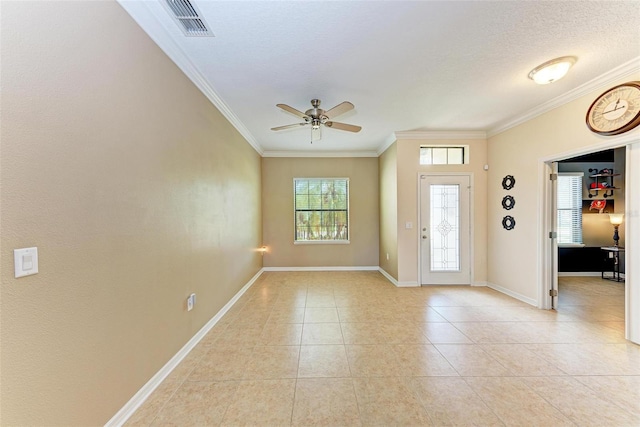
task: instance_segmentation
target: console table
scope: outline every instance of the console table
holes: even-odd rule
[[[612,246],[606,247],[601,247],[605,257],[603,264],[601,276],[603,280],[604,279],[611,280],[619,282],[624,280],[620,275],[620,255],[625,253],[623,252],[625,251],[624,247]],[[613,265],[611,269],[606,268],[611,264],[611,260],[613,260]],[[609,273],[610,270],[612,275],[605,275],[605,273]]]

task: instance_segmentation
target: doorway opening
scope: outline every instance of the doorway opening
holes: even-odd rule
[[[632,253],[638,254],[638,217],[636,207],[640,202],[638,196],[640,174],[631,166],[640,160],[640,142],[627,136],[616,144],[614,140],[600,146],[600,150],[582,151],[556,158],[541,159],[541,178],[544,183],[541,202],[542,211],[541,224],[544,231],[541,235],[540,286],[539,307],[547,309],[555,308],[564,313],[580,312],[578,305],[592,304],[597,320],[613,322],[608,326],[622,328],[620,320],[624,316],[625,338],[633,342],[640,343],[640,328],[635,324],[640,318],[640,304],[637,300],[640,293],[640,283],[636,267],[628,263]],[[567,206],[559,206],[558,174],[564,169],[565,173],[578,173],[565,169],[577,167],[569,163],[581,163],[575,160],[584,160],[592,165],[585,171],[581,189],[586,196],[581,197],[579,209],[582,229],[585,233],[581,242],[559,243],[561,233],[567,233],[567,212],[558,213]],[[613,239],[614,229],[610,215],[626,212],[622,233],[625,239],[618,242],[617,250]],[[600,151],[613,151],[613,167],[602,162],[595,162],[596,156],[611,155]],[[606,185],[600,185],[603,178],[609,180]],[[608,199],[603,203],[605,191]],[[614,248],[613,257],[609,248]],[[563,309],[563,287],[565,292]]]
[[[615,228],[618,232],[618,241],[613,241],[614,227],[610,222],[623,218],[625,210],[625,191],[626,147],[620,147],[577,156],[557,162],[556,199],[558,297],[554,299],[554,308],[560,312],[580,318],[589,318],[603,326],[609,327],[624,333],[625,307],[625,263],[624,254],[625,236],[624,222]]]

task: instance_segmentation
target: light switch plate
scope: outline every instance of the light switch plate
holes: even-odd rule
[[[38,254],[37,247],[31,247],[33,248],[14,249],[15,278],[36,274],[38,273]]]
[[[197,294],[193,293],[187,298],[187,311],[191,311],[194,307],[196,300],[196,295]]]

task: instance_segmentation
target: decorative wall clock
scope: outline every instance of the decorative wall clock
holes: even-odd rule
[[[634,128],[640,124],[640,81],[633,81],[613,87],[602,94],[593,102],[588,110],[586,117],[586,123],[589,129],[598,134],[608,136],[617,135],[628,131]]]

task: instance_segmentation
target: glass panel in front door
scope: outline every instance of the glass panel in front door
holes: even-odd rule
[[[430,266],[430,271],[460,271],[460,186],[456,184],[450,185],[430,184],[430,231],[431,235]]]

